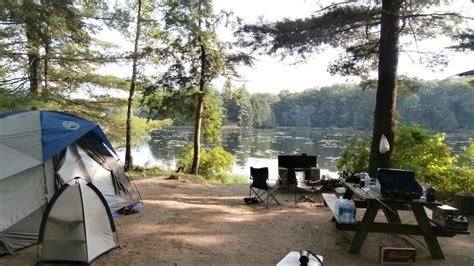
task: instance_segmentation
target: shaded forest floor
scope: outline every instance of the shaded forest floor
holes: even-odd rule
[[[293,193],[278,194],[281,205],[274,205],[268,208],[258,205],[244,205],[243,197],[248,197],[248,185],[217,185],[185,180],[168,180],[163,177],[152,177],[134,181],[144,198],[144,206],[139,213],[115,218],[120,241],[121,248],[113,250],[94,261],[93,265],[221,265],[229,264],[250,265],[273,265],[277,263],[291,251],[306,249],[323,256],[326,265],[378,265],[378,249],[381,244],[399,247],[414,247],[417,251],[417,265],[474,265],[474,235],[459,235],[452,238],[438,238],[447,260],[432,260],[422,237],[379,234],[369,234],[360,254],[355,255],[347,253],[354,232],[339,232],[331,221],[331,213],[326,206],[303,202],[295,205]],[[36,261],[36,247],[30,247],[19,252],[13,256],[0,257],[0,265],[34,265]],[[402,219],[415,221],[410,213],[402,214]],[[470,231],[474,232],[474,226],[471,218]],[[376,219],[384,219],[382,213]]]

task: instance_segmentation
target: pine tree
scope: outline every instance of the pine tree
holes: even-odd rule
[[[50,101],[60,101],[64,96],[64,92],[71,92],[89,86],[111,87],[122,86],[124,82],[109,76],[103,76],[95,74],[95,70],[104,63],[124,59],[121,55],[109,55],[105,49],[111,44],[98,40],[94,35],[104,28],[109,26],[120,27],[129,22],[119,8],[111,12],[106,1],[83,1],[67,0],[63,1],[45,0],[38,1],[28,0],[21,1],[5,1],[0,4],[0,47],[2,54],[0,69],[0,86],[4,93],[20,93],[40,96]],[[63,105],[68,101],[64,100]]]
[[[212,101],[211,86],[211,81],[222,75],[230,75],[235,74],[234,65],[240,62],[249,63],[251,59],[244,54],[231,54],[226,51],[227,47],[225,43],[219,40],[216,33],[217,25],[226,18],[224,14],[216,15],[213,11],[211,0],[165,0],[160,8],[164,19],[164,28],[163,45],[155,49],[167,69],[154,84],[150,85],[145,92],[145,98],[143,102],[149,112],[178,112],[189,117],[192,107],[194,111],[194,139],[193,143],[194,151],[191,174],[199,174],[201,139],[202,134],[211,140],[218,137],[222,116],[217,119],[213,112],[223,109],[215,108],[217,102]]]

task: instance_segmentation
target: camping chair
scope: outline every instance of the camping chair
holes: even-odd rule
[[[283,189],[288,189],[289,185],[288,183],[289,181],[289,172],[288,168],[280,167],[278,169],[278,174],[280,186]]]
[[[249,195],[250,199],[254,197],[261,203],[268,207],[271,202],[275,201],[279,206],[280,204],[276,198],[275,194],[278,188],[279,183],[278,181],[274,184],[269,184],[268,173],[268,167],[259,168],[255,168],[251,167],[250,170],[250,176],[251,182],[250,186]]]
[[[313,167],[305,171],[296,171],[295,174],[296,181],[295,186],[295,206],[298,202],[302,201],[313,202],[311,203],[321,202],[320,198],[320,194],[323,186],[322,181],[320,175],[320,168]]]

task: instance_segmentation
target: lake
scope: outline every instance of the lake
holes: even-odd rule
[[[259,167],[268,166],[271,176],[277,175],[277,155],[305,153],[309,155],[318,155],[318,165],[322,170],[322,174],[328,174],[335,177],[337,171],[336,161],[347,140],[354,137],[361,137],[369,133],[347,129],[296,128],[253,129],[248,127],[241,129],[223,129],[220,145],[234,156],[235,160],[232,173],[248,176],[250,166]],[[139,148],[133,151],[134,164],[142,166],[157,166],[165,169],[176,170],[176,161],[183,147],[193,142],[193,127],[169,127],[153,132],[151,141],[143,143]],[[452,134],[448,136],[447,143],[453,148],[453,152],[459,152],[469,144],[469,139],[474,135],[469,134]],[[119,155],[123,160],[123,150],[119,150]]]

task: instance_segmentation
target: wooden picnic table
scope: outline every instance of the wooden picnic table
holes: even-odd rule
[[[460,231],[450,230],[439,224],[435,224],[428,215],[434,207],[442,205],[440,202],[429,202],[423,199],[404,199],[384,198],[371,187],[367,190],[362,189],[358,184],[349,183],[342,181],[346,189],[344,198],[352,198],[355,202],[357,208],[366,209],[364,214],[362,220],[355,223],[343,223],[339,221],[336,215],[335,203],[337,199],[336,195],[323,193],[323,197],[327,206],[331,209],[337,229],[347,231],[356,231],[349,250],[350,253],[359,253],[369,232],[376,233],[398,234],[411,235],[421,235],[423,236],[433,259],[443,259],[445,258],[438,241],[436,237],[452,237],[458,234],[469,234],[469,231]],[[416,224],[403,223],[399,215],[399,211],[412,211],[416,219]],[[380,208],[384,212],[387,222],[376,222],[374,221]]]

